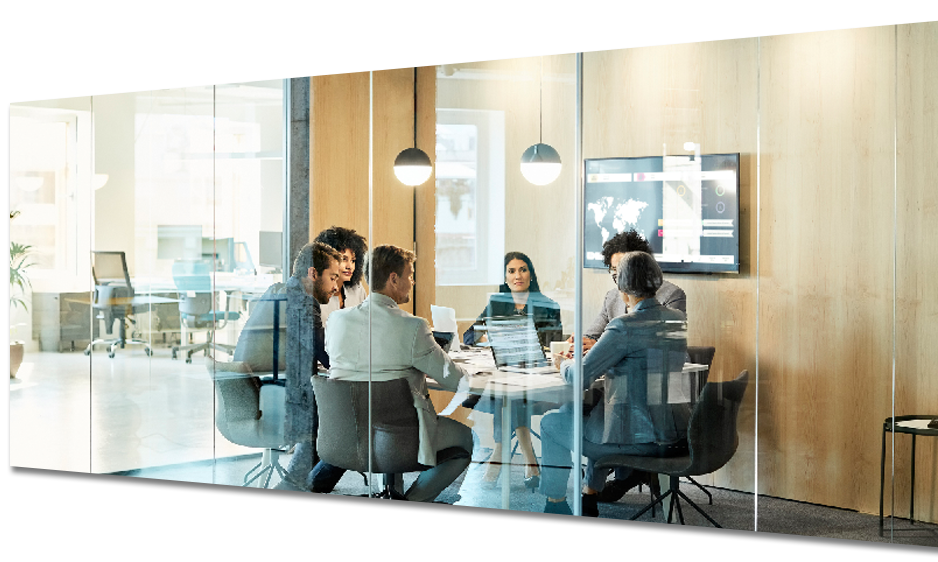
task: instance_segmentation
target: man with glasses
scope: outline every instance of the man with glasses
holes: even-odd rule
[[[585,353],[593,347],[611,320],[628,313],[628,307],[621,297],[617,284],[618,279],[616,265],[626,253],[637,251],[653,255],[653,251],[647,241],[633,228],[625,232],[620,232],[605,242],[602,251],[604,265],[609,269],[614,286],[606,293],[601,311],[588,328],[584,330],[583,347]],[[640,471],[631,471],[628,477],[607,482],[606,486],[600,494],[600,501],[616,501],[630,489],[642,483],[655,484],[653,475]],[[681,312],[687,320],[685,290],[664,279],[662,284],[655,294],[655,299],[667,308]],[[599,390],[593,392],[594,400],[599,400]],[[572,336],[568,340],[572,345],[573,341]]]

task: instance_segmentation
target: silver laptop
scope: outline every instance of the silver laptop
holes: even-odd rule
[[[532,317],[528,316],[485,318],[485,324],[487,329],[489,342],[498,369],[503,371],[533,374],[549,374],[558,372],[550,360],[546,358],[539,341],[537,332]]]

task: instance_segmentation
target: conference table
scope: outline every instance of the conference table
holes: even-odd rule
[[[472,348],[465,350],[448,352],[451,358],[470,373],[468,384],[461,385],[448,408],[444,409],[443,414],[448,413],[470,393],[488,398],[501,400],[500,416],[502,421],[499,439],[501,446],[501,461],[503,468],[511,465],[511,410],[513,401],[522,399],[557,404],[571,401],[573,397],[572,388],[565,383],[560,373],[533,374],[503,371],[496,368],[493,356],[488,348]],[[701,387],[700,382],[708,370],[708,365],[685,363],[680,377],[668,377],[668,403],[693,403]],[[501,507],[509,510],[510,490],[510,478],[506,475],[501,478]],[[435,380],[428,379],[431,388],[442,389]]]

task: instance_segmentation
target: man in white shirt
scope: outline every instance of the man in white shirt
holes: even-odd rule
[[[416,257],[414,253],[395,246],[385,245],[374,248],[366,265],[366,275],[371,271],[371,294],[360,305],[332,312],[325,347],[331,361],[330,377],[356,381],[406,379],[410,386],[419,424],[419,441],[418,462],[431,468],[422,472],[405,494],[405,498],[412,501],[432,501],[468,467],[472,448],[471,429],[452,419],[437,416],[429,396],[426,375],[432,376],[444,389],[455,390],[460,380],[468,375],[436,344],[426,320],[399,309],[399,305],[409,302],[414,283],[413,266]],[[453,448],[462,449],[466,454],[451,455]],[[438,454],[445,451],[443,461],[438,463]]]

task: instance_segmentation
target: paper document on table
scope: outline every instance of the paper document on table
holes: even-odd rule
[[[461,405],[463,401],[465,401],[469,394],[470,386],[468,379],[464,377],[459,382],[453,397],[450,402],[438,415],[447,416],[454,412],[457,407]]]

